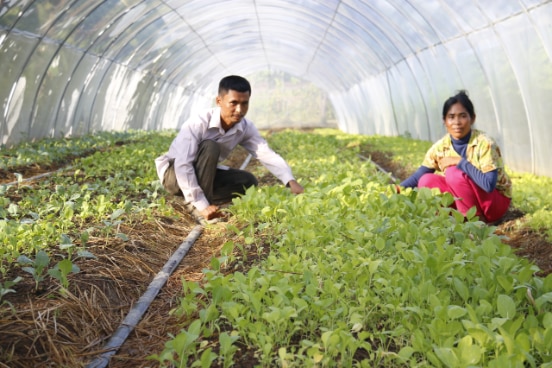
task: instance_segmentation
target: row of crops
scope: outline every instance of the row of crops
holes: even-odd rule
[[[552,178],[530,174],[514,172],[506,167],[507,171],[513,182],[513,198],[512,205],[526,214],[527,225],[533,229],[544,233],[552,242],[552,193],[549,189],[552,184]],[[422,161],[425,153],[430,147],[432,143],[425,141],[413,140],[406,137],[370,137],[368,142],[372,149],[385,152],[389,152],[393,154],[393,160],[409,172],[414,172],[418,167]]]
[[[477,366],[552,366],[552,276],[542,279],[533,276],[537,268],[519,257],[493,233],[493,229],[476,220],[465,222],[463,216],[446,207],[453,199],[447,195],[434,195],[428,190],[393,193],[387,176],[376,170],[372,164],[358,159],[358,148],[371,139],[325,131],[314,134],[287,132],[271,137],[271,142],[291,163],[306,188],[305,195],[293,197],[282,187],[270,187],[250,190],[231,207],[235,217],[250,226],[240,230],[245,244],[231,244],[235,247],[253,246],[260,250],[268,246],[271,251],[263,262],[244,273],[237,272],[225,275],[220,271],[225,263],[232,261],[231,252],[224,254],[206,274],[205,283],[186,282],[183,286],[183,297],[178,312],[191,323],[166,344],[166,349],[156,358],[183,367],[188,362],[207,368],[212,360],[221,359],[230,366],[234,355],[245,346],[254,350],[261,366],[303,367],[308,366],[443,366],[454,367]],[[216,353],[209,342],[214,335],[218,341]]]
[[[27,144],[2,151],[2,166],[7,173],[29,165],[50,167],[64,163],[68,157],[78,157],[70,169],[34,182],[27,183],[21,175],[15,174],[19,185],[0,185],[0,304],[9,304],[4,296],[16,291],[15,285],[22,280],[21,276],[11,277],[19,267],[33,277],[38,291],[44,279],[53,278],[58,280],[65,289],[68,285],[68,276],[79,271],[76,261],[80,258],[95,257],[87,249],[87,245],[115,237],[126,239],[126,234],[118,232],[122,222],[147,221],[152,218],[155,209],[157,214],[171,210],[159,194],[160,186],[154,179],[151,166],[145,163],[152,162],[155,153],[152,147],[160,147],[170,137],[170,133],[152,134],[141,132],[105,133],[79,139],[48,140]]]
[[[514,254],[488,226],[472,217],[468,219],[447,207],[453,198],[424,190],[395,193],[386,175],[358,155],[364,145],[398,148],[396,158],[407,165],[421,162],[425,143],[398,138],[366,137],[345,134],[334,130],[316,130],[312,132],[285,131],[269,136],[270,144],[289,161],[306,192],[295,197],[283,186],[262,186],[250,189],[229,208],[233,216],[226,226],[237,235],[225,243],[219,256],[213,259],[202,281],[183,281],[180,303],[172,312],[182,320],[182,331],[166,338],[165,348],[149,358],[165,366],[228,367],[247,356],[261,366],[300,367],[444,366],[449,367],[484,366],[552,366],[552,276],[536,277],[537,267]],[[33,185],[0,186],[3,195],[0,207],[1,274],[0,295],[17,292],[17,279],[11,277],[16,269],[23,269],[36,281],[37,289],[45,278],[55,278],[63,288],[68,288],[78,257],[95,257],[86,245],[111,237],[126,238],[118,226],[123,223],[155,221],[155,217],[172,213],[154,173],[153,159],[167,148],[175,132],[147,133],[140,132],[121,145],[77,159],[71,171],[51,177]],[[549,179],[518,175],[514,201],[534,217],[534,225],[550,229],[549,194],[539,190]],[[256,251],[262,260],[232,273],[228,269],[237,262],[244,262]],[[415,148],[401,152],[409,143]]]

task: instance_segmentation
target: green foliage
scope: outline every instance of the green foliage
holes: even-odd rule
[[[26,141],[11,147],[2,147],[2,155],[0,158],[0,169],[11,170],[17,169],[20,167],[34,164],[43,165],[49,165],[54,163],[63,162],[70,158],[77,157],[102,148],[112,146],[116,143],[129,142],[141,139],[145,136],[145,133],[140,131],[127,131],[123,132],[97,132],[93,134],[75,138],[46,138],[35,141]]]
[[[513,204],[521,210],[529,214],[528,219],[528,225],[538,231],[545,231],[547,235],[548,239],[552,240],[552,193],[549,189],[552,185],[552,178],[537,176],[530,174],[509,173],[514,183],[513,198]]]
[[[23,279],[19,276],[12,280],[7,280],[1,283],[0,284],[0,306],[4,305],[6,303],[10,305],[11,307],[11,303],[7,302],[6,300],[2,300],[6,294],[15,292],[15,290],[11,288]]]
[[[27,266],[22,267],[22,270],[31,274],[35,282],[35,289],[38,290],[40,282],[42,282],[47,274],[56,279],[60,282],[64,289],[67,289],[69,284],[67,277],[69,273],[77,273],[81,271],[78,266],[72,263],[71,259],[64,259],[60,261],[53,267],[49,269],[50,258],[46,252],[42,250],[37,252],[35,260],[23,255],[18,256],[17,262]]]
[[[230,210],[244,226],[233,227],[238,238],[224,245],[221,257],[213,259],[202,284],[184,281],[180,304],[172,313],[191,319],[180,332],[167,341],[164,350],[150,358],[166,365],[203,367],[232,365],[239,345],[253,349],[262,366],[552,366],[552,277],[535,278],[537,267],[516,255],[493,234],[493,228],[449,208],[453,197],[426,190],[406,190],[397,195],[384,175],[372,164],[357,156],[368,145],[401,149],[393,157],[416,168],[428,147],[408,148],[406,138],[364,137],[323,129],[308,133],[285,131],[267,136],[272,147],[288,160],[307,192],[296,197],[282,186],[250,188],[243,197],[235,199]],[[19,264],[34,278],[37,289],[46,276],[55,277],[66,290],[70,273],[77,272],[75,258],[93,256],[86,248],[92,237],[117,237],[126,240],[122,224],[148,220],[155,214],[169,214],[153,165],[154,158],[165,150],[176,132],[148,133],[147,137],[75,160],[73,172],[56,175],[32,185],[0,186],[0,274]],[[514,206],[523,202],[535,226],[550,228],[548,193],[541,191],[550,183],[539,177],[532,193],[530,177],[512,175],[514,182]],[[245,272],[223,273],[224,267],[236,254],[244,260],[251,246],[270,246],[270,252],[264,261]],[[0,296],[12,292],[17,279],[1,283]],[[254,174],[266,175],[264,168]],[[50,267],[52,259],[62,259]]]
[[[507,167],[506,169],[513,183],[513,191],[512,206],[527,214],[527,225],[537,231],[545,233],[548,239],[552,241],[552,193],[549,189],[552,185],[552,178],[530,174],[513,172]],[[417,169],[422,162],[425,154],[430,147],[432,142],[410,139],[406,137],[394,137],[372,136],[362,140],[363,144],[372,151],[377,151],[386,152],[392,155],[392,160],[404,168],[406,173],[412,173]]]
[[[60,282],[64,289],[68,288],[69,284],[67,276],[71,273],[76,273],[80,272],[80,268],[76,265],[72,263],[70,259],[63,259],[57,263],[54,267],[48,270],[48,274],[52,277],[56,279]]]
[[[358,159],[356,148],[370,139],[326,130],[318,130],[310,134],[288,131],[269,136],[270,144],[288,160],[307,191],[296,197],[282,186],[250,188],[243,197],[234,200],[231,210],[240,221],[251,226],[236,231],[245,246],[257,237],[270,241],[270,254],[263,262],[243,273],[222,274],[220,269],[231,248],[239,249],[238,240],[228,245],[224,255],[206,271],[204,284],[185,284],[183,298],[175,313],[191,319],[190,328],[181,332],[188,337],[193,326],[193,344],[174,346],[176,339],[168,341],[164,350],[156,359],[163,364],[200,366],[203,354],[213,360],[214,351],[208,348],[214,332],[221,330],[227,334],[221,344],[228,344],[227,335],[237,337],[232,343],[255,349],[260,366],[539,366],[552,363],[550,346],[552,305],[552,275],[542,279],[534,276],[538,268],[525,259],[520,258],[493,233],[493,229],[469,215],[466,222],[463,215],[449,208],[453,197],[426,190],[409,190],[397,195],[385,177],[371,163]],[[225,345],[224,353],[218,352],[216,359],[226,363],[234,352]]]
[[[63,161],[83,153],[92,147],[101,148],[105,145],[111,146],[104,150],[94,150],[93,154],[76,159],[73,164],[73,171],[65,173],[59,172],[31,185],[0,186],[0,275],[4,275],[12,268],[21,265],[34,278],[37,289],[47,274],[58,280],[65,289],[68,284],[68,274],[78,271],[73,261],[79,257],[94,257],[86,248],[91,237],[118,237],[126,242],[128,236],[121,232],[121,224],[135,221],[149,221],[155,212],[171,215],[171,210],[159,194],[160,188],[153,163],[155,157],[164,151],[174,137],[175,132],[151,133],[135,132],[131,133],[101,133],[96,136],[67,140],[50,140],[25,144],[6,152],[6,157],[16,153],[21,160],[4,166],[17,165],[21,163],[42,162],[37,157],[56,157],[55,160]],[[50,268],[47,267],[56,251],[63,260]],[[33,152],[48,152],[52,148],[52,153],[34,157]],[[127,144],[114,146],[122,141]]]
[[[375,135],[363,139],[364,145],[368,147],[370,151],[375,151],[386,152],[392,154],[392,159],[408,172],[413,172],[420,166],[427,151],[431,146],[433,142],[412,139],[405,136],[391,137]]]
[[[37,252],[35,259],[32,259],[26,256],[22,255],[18,256],[17,262],[23,265],[28,265],[23,267],[23,271],[27,272],[32,275],[32,276],[35,281],[36,289],[38,289],[40,282],[44,279],[50,260],[48,255],[45,251],[41,250]]]

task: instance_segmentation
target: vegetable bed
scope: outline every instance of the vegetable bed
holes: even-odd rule
[[[390,147],[387,138],[357,136],[326,130],[267,132],[271,146],[289,161],[306,192],[294,197],[254,160],[249,167],[260,179],[261,186],[251,189],[229,207],[229,222],[209,225],[128,341],[112,360],[110,367],[166,365],[207,367],[216,366],[273,366],[294,367],[317,366],[551,366],[552,357],[552,277],[530,257],[520,257],[504,235],[523,230],[550,229],[546,215],[547,197],[542,198],[540,207],[517,208],[529,196],[534,199],[548,194],[540,191],[515,193],[514,206],[525,215],[493,228],[449,209],[450,195],[435,195],[426,190],[394,193],[388,175],[358,156],[386,152],[377,146]],[[175,132],[141,133],[139,138],[80,154],[70,169],[43,180],[3,188],[0,210],[2,330],[0,360],[14,367],[54,364],[61,366],[83,366],[92,359],[161,266],[194,224],[177,199],[165,195],[156,179],[152,160],[167,148]],[[387,152],[385,156],[406,172],[411,169],[401,161],[400,153]],[[230,160],[236,168],[246,155],[239,150]],[[527,221],[540,213],[544,213],[538,225]],[[531,177],[521,175],[514,180],[524,180],[526,190]],[[422,162],[417,156],[408,162]],[[541,185],[546,178],[534,178]]]

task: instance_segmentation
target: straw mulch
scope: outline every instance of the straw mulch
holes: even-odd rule
[[[17,292],[9,295],[6,299],[12,303],[15,313],[7,309],[2,310],[0,342],[2,349],[2,359],[10,358],[9,367],[80,367],[100,353],[103,346],[122,321],[134,303],[143,293],[153,278],[196,224],[187,213],[181,213],[181,221],[175,222],[171,219],[162,218],[153,223],[140,224],[132,228],[125,226],[120,230],[129,236],[130,241],[113,240],[105,244],[103,239],[88,247],[98,258],[77,262],[82,272],[70,276],[69,291],[62,294],[58,284],[46,283],[38,293],[34,292],[34,283],[16,284]],[[169,333],[176,334],[179,330],[179,322],[168,313],[178,305],[178,299],[181,292],[181,277],[190,280],[200,280],[202,276],[201,270],[209,265],[209,259],[219,251],[223,239],[228,236],[223,223],[208,226],[192,247],[177,270],[173,274],[118,353],[111,360],[110,367],[147,367],[155,365],[145,360],[147,356],[161,351]]]
[[[24,280],[12,287],[17,292],[7,294],[2,298],[12,305],[6,303],[0,307],[0,367],[20,368],[35,367],[83,367],[92,362],[103,352],[102,348],[108,341],[137,300],[145,291],[152,280],[197,224],[194,218],[184,209],[181,198],[167,197],[168,201],[178,213],[178,219],[159,216],[150,222],[123,224],[118,231],[127,235],[128,241],[115,237],[105,238],[98,234],[91,236],[86,248],[95,255],[95,259],[81,259],[74,262],[81,269],[79,273],[69,275],[69,289],[64,291],[56,281],[47,276],[40,284],[37,290],[31,276],[19,269],[12,270],[6,279],[11,280],[20,275]],[[157,367],[157,363],[147,359],[148,355],[159,353],[171,334],[178,334],[183,322],[172,316],[171,311],[178,306],[182,290],[182,279],[200,281],[203,277],[202,269],[209,267],[211,258],[219,253],[221,246],[235,235],[226,230],[227,221],[205,226],[203,231],[122,346],[111,358],[108,367]],[[246,155],[245,151],[237,150],[228,163],[233,165],[244,160]]]

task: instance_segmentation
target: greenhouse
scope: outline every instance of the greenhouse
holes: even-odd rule
[[[0,11],[0,367],[552,367],[552,150],[546,106],[552,98],[552,0],[470,1],[339,0],[1,0]],[[215,181],[231,173],[249,181],[218,204],[203,184],[198,164],[205,151],[218,157]],[[468,194],[421,185],[459,171],[477,194],[473,207]],[[435,153],[443,142],[451,142],[453,163]],[[217,123],[217,148],[203,144]],[[489,143],[472,158],[473,141]],[[206,132],[185,135],[201,123]],[[182,141],[192,146],[183,160]],[[483,192],[501,195],[486,202]],[[176,192],[167,185],[172,174]]]

